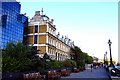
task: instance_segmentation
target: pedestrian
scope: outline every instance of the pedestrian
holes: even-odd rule
[[[93,67],[91,63],[91,65],[91,71],[92,73],[92,69]]]

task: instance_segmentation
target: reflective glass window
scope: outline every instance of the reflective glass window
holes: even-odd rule
[[[37,35],[35,35],[34,38],[34,44],[37,44]]]
[[[38,25],[35,25],[35,33],[38,33]]]

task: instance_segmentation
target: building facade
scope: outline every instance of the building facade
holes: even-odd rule
[[[27,44],[30,46],[36,46],[36,48],[38,51],[40,57],[43,57],[46,52],[50,57],[51,59],[64,60],[70,58],[69,51],[71,46],[72,48],[74,44],[74,42],[70,42],[72,41],[66,37],[62,36],[60,39],[60,34],[58,34],[60,33],[56,34],[56,27],[53,23],[54,20],[52,19],[50,20],[48,16],[44,15],[42,15],[41,16],[40,11],[36,11],[34,16],[33,16],[28,25],[28,31],[27,35],[25,35],[27,38]]]
[[[2,49],[5,48],[7,43],[12,42],[18,42],[18,41],[22,42],[23,40],[23,35],[24,27],[28,21],[26,20],[28,20],[27,17],[22,14],[20,14],[20,10],[21,6],[20,3],[16,2],[2,2],[1,12],[0,15],[1,13],[1,18],[2,24],[0,25],[1,29],[2,33],[1,31],[2,35],[0,36],[1,42],[1,47]]]

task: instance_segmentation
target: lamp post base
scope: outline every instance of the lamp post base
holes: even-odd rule
[[[114,67],[114,64],[112,63],[109,65],[112,67]]]

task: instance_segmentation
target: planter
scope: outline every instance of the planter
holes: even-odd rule
[[[62,69],[61,72],[61,76],[69,76],[70,74],[70,72],[68,70],[64,69]]]

